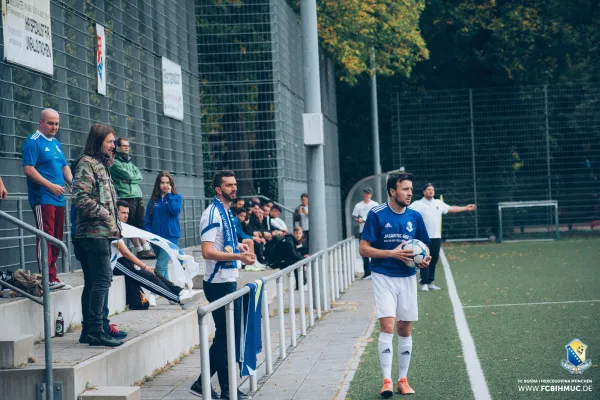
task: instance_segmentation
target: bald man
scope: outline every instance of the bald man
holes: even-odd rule
[[[28,199],[33,211],[37,228],[62,241],[63,237],[65,216],[65,182],[72,186],[72,174],[63,151],[62,145],[55,137],[59,128],[59,115],[57,111],[47,108],[40,113],[38,130],[25,140],[22,150],[22,159],[24,172],[27,177],[28,193]],[[48,243],[48,249],[40,249],[39,237],[36,244],[37,251],[38,267],[41,273],[41,251],[48,251],[49,280],[51,290],[62,288],[67,289],[72,288],[59,280],[56,269],[56,262],[60,254],[60,248]]]

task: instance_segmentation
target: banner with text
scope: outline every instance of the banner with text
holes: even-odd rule
[[[162,78],[163,100],[163,109],[164,115],[180,120],[184,120],[184,109],[182,83],[182,70],[180,65],[175,63],[164,57],[162,57]]]
[[[105,33],[103,25],[96,24],[96,28],[97,48],[96,64],[97,72],[97,90],[99,94],[106,95],[106,48]]]
[[[53,55],[50,10],[50,0],[4,0],[3,5],[3,27],[4,59],[9,62],[15,63],[49,75],[53,75]]]

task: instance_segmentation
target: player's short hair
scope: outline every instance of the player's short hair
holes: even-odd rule
[[[279,212],[283,212],[282,211],[281,207],[276,204],[272,204],[274,205],[271,208],[271,210],[278,210]]]
[[[119,206],[120,207],[124,207],[129,209],[130,206],[129,205],[126,201],[122,200],[118,200],[117,203],[117,210]]]
[[[396,173],[390,174],[387,180],[387,192],[390,197],[391,195],[391,189],[396,189],[396,187],[397,183],[406,180],[413,182],[414,178],[413,174],[404,172],[399,172],[401,173]]]
[[[213,180],[213,187],[215,188],[219,187],[220,189],[224,177],[235,177],[234,171],[230,170],[220,170],[215,173]]]
[[[248,211],[243,207],[239,208],[233,208],[232,211],[235,216],[236,216],[242,213],[247,213]]]
[[[115,145],[120,147],[121,146],[123,141],[129,142],[130,141],[126,138],[124,137],[120,137],[115,141]]]
[[[301,199],[304,198],[308,198],[306,199],[310,198],[308,196],[308,194],[304,193],[302,193],[300,197]]]

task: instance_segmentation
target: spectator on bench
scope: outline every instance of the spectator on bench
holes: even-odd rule
[[[126,286],[140,286],[145,288],[154,294],[162,296],[168,300],[182,305],[190,301],[199,291],[186,290],[176,285],[162,276],[155,273],[155,268],[146,265],[133,254],[129,250],[122,239],[113,242],[117,250],[121,253],[122,257],[118,258],[114,270],[114,275],[124,275]],[[126,223],[129,217],[129,203],[123,200],[118,200],[117,203],[118,216],[120,221]],[[140,290],[127,290],[128,294],[137,292]],[[155,302],[150,301],[150,306],[156,306]],[[134,300],[127,298],[128,305]]]

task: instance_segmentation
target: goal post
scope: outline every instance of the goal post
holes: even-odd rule
[[[510,240],[521,240],[560,239],[558,208],[558,202],[554,200],[545,200],[543,201],[532,201],[498,202],[498,209],[499,224],[498,235],[499,242]]]

